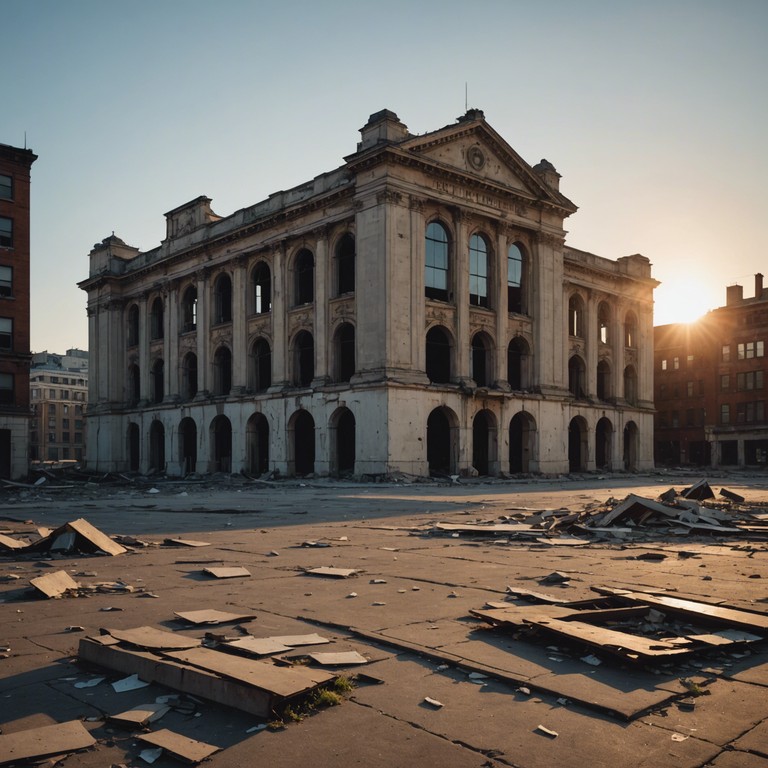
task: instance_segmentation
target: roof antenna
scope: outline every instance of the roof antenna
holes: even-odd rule
[[[465,81],[465,114],[468,110],[468,88],[467,81]]]
[[[25,129],[24,134],[24,148],[26,151],[27,147],[27,133]]]

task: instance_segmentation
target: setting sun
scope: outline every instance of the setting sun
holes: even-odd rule
[[[707,285],[704,281],[688,276],[664,281],[654,292],[654,325],[663,325],[671,323],[691,323],[702,317],[707,311],[723,304],[725,300],[718,298],[718,293],[724,292],[724,287]]]

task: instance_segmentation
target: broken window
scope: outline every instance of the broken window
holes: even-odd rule
[[[138,305],[134,303],[129,307],[128,312],[127,343],[129,347],[138,345],[139,341],[139,310]]]
[[[473,337],[471,343],[471,353],[472,377],[478,387],[488,387],[490,384],[490,374],[492,369],[490,359],[490,344],[487,336],[483,333],[476,333]]]
[[[355,327],[349,323],[343,323],[337,330],[334,337],[334,347],[336,375],[336,381],[343,382],[349,382],[355,371]]]
[[[153,300],[151,307],[150,326],[151,339],[154,340],[162,339],[164,336],[164,311],[162,298],[158,297]]]
[[[428,225],[426,232],[425,271],[425,296],[430,299],[449,301],[451,297],[449,291],[449,239],[447,229],[440,222],[433,222]]]
[[[308,249],[303,249],[296,255],[295,266],[295,305],[308,304],[314,302],[314,258],[312,253]]]
[[[158,359],[153,363],[152,370],[152,399],[155,404],[161,403],[164,397],[164,364],[162,359]]]
[[[518,244],[511,244],[508,250],[507,265],[507,294],[508,312],[512,313],[525,314],[526,312],[524,289],[525,289],[525,261],[523,252]]]
[[[307,331],[300,331],[295,338],[294,347],[294,374],[293,381],[294,385],[302,387],[309,387],[314,379],[314,341],[311,333]]]
[[[611,395],[611,371],[610,364],[605,360],[600,360],[597,367],[597,398],[603,401],[607,401]]]
[[[196,330],[197,318],[197,289],[193,286],[189,286],[184,292],[182,300],[182,332],[190,332]]]
[[[488,292],[489,262],[488,255],[488,244],[483,235],[474,235],[470,238],[469,251],[469,297],[471,305],[489,307]]]
[[[231,352],[226,346],[221,346],[216,351],[214,355],[214,395],[225,395],[229,394],[232,384],[232,357]]]
[[[574,294],[569,298],[568,319],[568,331],[570,336],[582,338],[584,334],[584,304],[582,299],[578,294]]]
[[[346,233],[339,241],[336,248],[336,280],[337,296],[354,293],[355,289],[355,239],[350,233]]]
[[[507,374],[508,382],[512,390],[520,390],[527,389],[529,385],[528,380],[529,346],[523,337],[516,337],[509,342],[507,354]]]
[[[271,272],[267,263],[260,261],[254,269],[252,274],[253,294],[253,309],[255,314],[267,313],[271,311]]]
[[[606,302],[600,302],[598,309],[598,339],[601,344],[609,344],[610,308]]]
[[[163,424],[158,420],[154,420],[150,426],[149,441],[149,468],[152,470],[163,471],[165,468],[165,432]]]
[[[198,371],[197,358],[196,354],[190,352],[185,355],[182,365],[182,381],[181,394],[183,399],[188,400],[194,398],[198,390]]]
[[[431,383],[449,383],[451,376],[451,346],[447,331],[443,327],[435,326],[428,331],[426,338],[426,373]]]
[[[267,390],[272,384],[271,375],[272,371],[271,358],[271,349],[267,340],[263,338],[259,338],[254,342],[252,350],[252,374],[253,376],[252,387],[255,392],[262,392]]]
[[[579,355],[574,355],[569,360],[568,368],[569,374],[569,390],[571,395],[578,399],[582,399],[586,397],[585,386],[585,374],[586,368],[583,360]]]
[[[230,276],[224,272],[216,280],[214,286],[214,311],[213,324],[231,323],[232,319],[232,285]]]
[[[635,367],[629,364],[624,371],[624,399],[631,405],[637,405],[637,399],[638,395],[637,388],[637,373]]]

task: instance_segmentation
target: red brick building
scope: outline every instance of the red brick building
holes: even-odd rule
[[[29,381],[30,349],[30,168],[37,157],[31,150],[0,144],[0,478],[24,477],[28,469],[29,424],[30,414]]]
[[[656,465],[745,466],[768,466],[768,414],[766,410],[766,343],[768,339],[768,292],[763,287],[763,274],[756,274],[754,297],[744,298],[742,285],[727,286],[726,305],[710,312],[696,323],[658,326],[654,329],[655,457]]]

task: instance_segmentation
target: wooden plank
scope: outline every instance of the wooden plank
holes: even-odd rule
[[[96,742],[80,721],[69,721],[64,723],[46,726],[14,733],[0,735],[0,765],[26,760],[77,751],[93,746]]]
[[[511,586],[509,584],[506,589],[508,594],[512,595],[515,597],[537,602],[548,604],[557,604],[565,602],[563,599],[547,594],[524,588]]]
[[[77,590],[79,586],[66,571],[58,571],[56,572],[32,579],[29,583],[37,590],[49,598],[59,598],[69,590]]]
[[[534,527],[521,524],[465,524],[437,523],[434,528],[447,532],[483,534],[497,534],[514,533],[533,534],[539,537],[545,530],[541,527]]]
[[[255,618],[255,614],[237,614],[221,611],[214,609],[204,609],[202,610],[183,612],[174,612],[174,615],[192,624],[212,624],[231,623],[251,620]]]
[[[334,677],[324,672],[303,667],[279,667],[268,661],[250,659],[207,648],[200,648],[167,652],[163,656],[246,684],[283,698],[289,698],[307,692],[318,685],[330,682]]]
[[[242,577],[250,577],[251,573],[245,567],[233,566],[231,567],[210,567],[203,569],[204,573],[219,579],[235,578]]]
[[[523,627],[529,624],[556,618],[564,619],[578,613],[578,610],[555,605],[533,605],[531,606],[516,606],[487,610],[470,610],[471,614],[492,624],[508,624],[515,627]]]
[[[630,658],[634,655],[655,658],[690,653],[691,648],[672,643],[629,634],[624,632],[598,627],[578,621],[565,621],[554,618],[543,618],[532,623],[536,626],[542,627],[570,640],[583,642],[599,649],[611,651]]]
[[[140,741],[159,747],[176,757],[188,763],[195,764],[204,760],[222,749],[220,747],[189,738],[165,728],[156,732],[148,734],[143,734],[138,737]]]
[[[146,626],[126,630],[108,629],[101,630],[116,639],[142,648],[153,649],[164,649],[173,650],[196,647],[202,643],[200,639],[186,637],[175,633]]]
[[[622,594],[623,599],[636,600],[693,618],[718,623],[726,624],[734,628],[750,629],[759,632],[768,632],[768,614],[757,613],[668,596],[653,595],[630,592]]]

